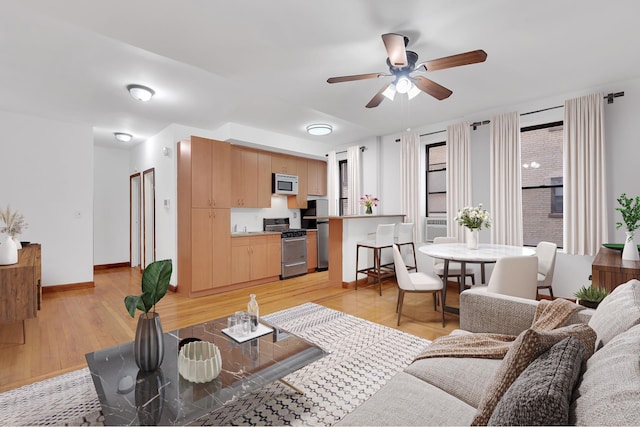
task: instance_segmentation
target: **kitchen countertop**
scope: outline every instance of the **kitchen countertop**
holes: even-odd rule
[[[273,235],[281,235],[281,232],[267,231],[249,231],[245,232],[233,232],[231,233],[231,237],[248,237],[252,236]]]
[[[406,216],[403,214],[392,214],[378,215],[367,214],[363,215],[357,215],[335,216],[306,216],[302,219],[318,219],[322,220],[339,219],[358,219],[377,218]]]

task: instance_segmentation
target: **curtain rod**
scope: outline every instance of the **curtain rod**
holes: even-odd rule
[[[365,146],[360,146],[359,148],[361,152],[363,152],[368,148]],[[337,154],[347,153],[347,150],[343,150],[335,153]],[[328,154],[325,154],[326,157],[328,157]]]
[[[610,104],[614,103],[614,98],[621,97],[625,95],[624,91],[620,92],[610,93],[604,96],[603,99],[607,99],[607,103]],[[565,107],[564,105],[560,105],[556,106],[533,111],[522,113],[521,112],[520,116],[524,116],[528,115],[542,112]],[[491,120],[486,120],[482,121],[478,121],[470,124],[474,131],[479,126],[489,124]],[[421,137],[446,132],[446,130],[441,130],[418,135]],[[396,139],[395,142],[400,142],[400,139]]]

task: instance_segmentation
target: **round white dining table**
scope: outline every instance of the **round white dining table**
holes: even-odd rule
[[[481,266],[481,283],[486,283],[485,278],[485,270],[484,265],[488,263],[495,263],[499,259],[503,257],[520,256],[531,256],[535,254],[535,250],[533,248],[517,246],[490,244],[479,244],[477,249],[469,249],[465,243],[449,243],[445,244],[433,244],[422,246],[418,249],[420,252],[434,258],[444,259],[444,263],[443,282],[445,286],[443,288],[443,307],[447,312],[460,313],[456,307],[450,307],[446,305],[446,293],[448,277],[449,263],[452,261],[460,263],[461,271],[466,271],[466,263],[479,263]],[[461,279],[459,292],[464,291],[464,281]]]

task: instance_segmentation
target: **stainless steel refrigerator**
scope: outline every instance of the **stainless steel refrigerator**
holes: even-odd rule
[[[307,229],[317,229],[317,250],[318,256],[317,265],[318,263],[317,271],[323,271],[328,269],[328,241],[329,225],[328,220],[304,219],[308,216],[328,216],[328,200],[324,199],[318,199],[316,200],[309,200],[307,203],[307,209],[301,209],[301,227]]]

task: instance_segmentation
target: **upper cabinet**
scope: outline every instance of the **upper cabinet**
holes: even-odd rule
[[[182,170],[190,174],[189,181],[191,185],[191,206],[195,208],[230,208],[231,174],[231,147],[230,143],[192,136],[190,141],[182,141],[180,148],[183,160],[191,167]]]
[[[231,207],[256,208],[261,208],[270,207],[271,197],[271,157],[268,153],[240,146],[232,146],[231,151],[231,174],[232,178],[231,183]]]
[[[297,158],[292,156],[281,154],[271,153],[271,164],[273,173],[277,173],[293,175],[299,175]]]
[[[288,207],[292,209],[303,209],[307,208],[307,162],[307,158],[294,158],[294,162],[295,161],[298,179],[298,194],[294,196],[288,196]]]
[[[307,169],[308,195],[321,196],[325,196],[327,193],[327,163],[321,160],[315,160],[309,159],[307,162]]]

